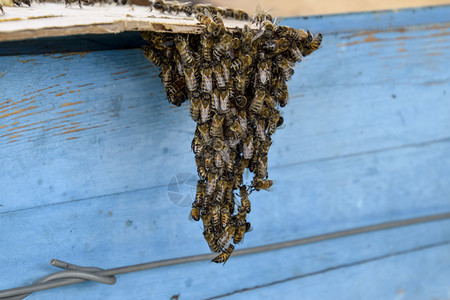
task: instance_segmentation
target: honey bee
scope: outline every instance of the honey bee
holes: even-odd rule
[[[243,183],[243,174],[241,173],[239,173],[235,175],[235,181],[233,187],[233,189],[238,189]]]
[[[227,248],[223,249],[223,252],[219,255],[213,259],[212,258],[212,262],[219,263],[223,263],[225,264],[227,260],[228,260],[232,253],[234,249],[234,247],[231,243]]]
[[[291,44],[291,43],[288,39],[284,38],[280,38],[280,39],[271,40],[267,40],[262,48],[273,53],[274,54],[278,54],[287,50],[288,50]]]
[[[218,64],[214,66],[213,70],[217,85],[220,89],[224,89],[226,87],[227,83],[225,80],[223,73],[222,66],[221,64]]]
[[[223,137],[223,131],[224,115],[215,114],[210,128],[210,135],[213,137]]]
[[[241,94],[245,94],[246,87],[247,85],[247,81],[248,77],[246,73],[242,73],[240,74],[238,73],[235,78],[236,92]]]
[[[294,70],[291,68],[295,65],[289,61],[285,58],[282,58],[278,64],[278,65],[281,69],[283,75],[285,79],[286,80],[290,80],[291,76],[294,74]]]
[[[249,199],[249,195],[247,187],[244,185],[240,187],[240,192],[241,204],[244,209],[245,209],[246,213],[250,213],[251,211],[251,204]]]
[[[247,106],[248,102],[247,104],[247,98],[245,96],[239,95],[235,98],[235,103],[238,108],[243,109]]]
[[[242,241],[247,228],[245,220],[239,219],[237,219],[236,222],[235,230],[235,234],[233,240],[234,243],[237,244],[241,242]]]
[[[318,34],[313,38],[312,34],[308,30],[307,32],[308,36],[306,44],[303,47],[304,52],[303,53],[304,56],[308,55],[315,51],[320,47],[322,40],[322,34]]]
[[[220,220],[221,222],[220,215],[220,206],[218,205],[214,205],[209,208],[210,216],[211,216],[212,224],[214,229],[218,229],[220,226]]]
[[[202,101],[202,104],[200,108],[200,119],[201,123],[205,123],[211,120],[211,115],[210,102],[206,99]]]
[[[275,100],[279,103],[281,107],[284,107],[288,102],[288,92],[286,83],[282,81],[278,81],[278,83],[275,88],[274,95]]]
[[[227,163],[230,161],[230,150],[228,146],[222,141],[220,139],[216,139],[213,145],[213,149],[221,154],[222,158],[226,164]]]
[[[267,128],[267,133],[269,136],[274,134],[278,126],[278,123],[280,119],[280,114],[276,109],[269,118],[269,120]]]
[[[238,120],[241,127],[244,132],[247,132],[247,114],[245,110],[239,110],[237,113]]]
[[[263,141],[266,139],[265,128],[265,120],[263,119],[260,119],[256,120],[256,128],[255,130],[256,138]]]
[[[160,13],[168,12],[170,8],[170,5],[168,4],[163,0],[155,0],[153,3],[152,8],[157,9],[155,10],[162,12]]]
[[[217,169],[222,170],[223,166],[224,168],[224,163],[221,155],[219,154],[221,153],[216,152],[214,156],[214,162]],[[219,193],[216,199],[216,201],[218,201],[222,198],[218,198],[220,197],[218,196],[223,197],[223,193]]]
[[[208,33],[211,34],[217,30],[218,29],[218,25],[214,22],[213,22],[211,18],[207,16],[204,13],[200,12],[196,15],[197,20],[204,25]]]
[[[186,91],[185,89],[186,85],[183,77],[178,77],[175,81],[169,82],[166,85],[165,83],[166,87],[167,93],[172,94],[180,94],[180,96],[182,95],[187,99]],[[172,72],[170,75],[170,78],[172,78],[173,74]]]
[[[161,56],[156,53],[151,46],[145,45],[147,46],[143,46],[143,48],[144,54],[149,61],[154,64],[158,66],[161,66],[162,64],[162,60]]]
[[[230,74],[231,60],[228,58],[224,59],[223,58],[221,62],[222,66],[222,69],[224,78],[226,83],[230,82]]]
[[[213,194],[216,187],[219,176],[216,174],[210,172],[207,176],[206,192],[207,196],[209,196]]]
[[[213,232],[208,228],[203,233],[204,237],[207,242],[209,247],[211,250],[212,251],[217,253],[220,252],[220,247],[218,246]]]
[[[272,22],[271,20],[266,19],[263,23],[264,33],[264,37],[268,39],[272,37],[277,28],[276,27]]]
[[[259,113],[264,103],[265,95],[266,94],[265,91],[258,89],[255,94],[255,96],[252,101],[250,105],[250,111],[254,112],[255,113]]]
[[[201,159],[197,156],[196,155],[196,160],[198,175],[200,178],[204,180],[207,179],[207,172],[205,168],[201,162]]]
[[[231,215],[228,207],[226,206],[222,206],[221,211],[221,223],[222,227],[228,227],[229,224],[231,219]],[[225,192],[227,189],[228,188],[225,188]]]
[[[198,126],[198,130],[201,136],[204,143],[209,143],[210,139],[209,128],[208,124],[203,124]]]
[[[264,85],[270,80],[271,74],[270,70],[271,68],[271,61],[260,61],[258,64],[258,78],[261,84]]]
[[[203,4],[199,3],[201,4],[195,4],[192,8],[193,12],[197,13],[204,12],[206,10],[210,12],[213,7],[211,4]]]
[[[297,43],[301,41],[301,38],[307,37],[307,35],[305,31],[292,28],[285,26],[278,26],[277,29],[277,34],[288,39],[293,43]]]
[[[180,35],[177,35],[176,39],[175,40],[175,44],[178,51],[185,66],[190,66],[194,63],[195,59],[189,46],[187,40]]]
[[[222,17],[220,13],[221,12],[215,12],[212,17],[215,24],[216,23],[218,27],[218,28],[216,32],[215,33],[216,36],[221,36],[225,30],[225,26],[223,22]]]
[[[226,14],[228,18],[229,17],[233,18],[237,20],[248,20],[249,18],[248,14],[244,11],[240,9],[233,9],[227,8],[227,10]]]
[[[232,225],[227,225],[224,230],[223,233],[218,239],[217,243],[220,248],[225,248],[230,244],[235,232],[235,227]]]
[[[268,139],[264,141],[260,144],[259,151],[260,157],[265,156],[267,156],[271,145],[272,143],[272,141],[269,137]]]
[[[191,147],[193,151],[196,156],[200,155],[201,152],[203,148],[203,143],[202,145],[201,139],[196,132],[192,141]]]
[[[252,59],[250,55],[245,55],[242,57],[236,58],[231,64],[230,69],[235,72],[240,73],[242,73],[245,69],[251,65],[252,61]]]
[[[190,67],[186,68],[185,68],[183,73],[184,73],[185,78],[187,87],[188,87],[189,91],[195,91],[197,87],[197,81],[195,76],[195,72],[194,68]]]
[[[245,133],[242,128],[238,120],[235,120],[233,124],[234,125],[231,125],[230,129],[237,134],[238,138],[241,139],[245,136]]]
[[[264,21],[268,20],[271,22],[273,22],[274,21],[272,16],[267,12],[269,11],[264,11],[260,8],[258,8],[252,19],[252,24],[255,23],[258,27],[258,25],[262,25]]]
[[[264,99],[265,102],[269,108],[274,109],[276,106],[276,102],[274,98],[269,94],[266,94],[266,95]],[[271,110],[274,111],[276,110]]]
[[[212,48],[214,43],[212,39],[208,37],[204,36],[203,36],[201,40],[202,51],[202,55],[205,60],[209,62],[213,61],[212,60]]]
[[[212,73],[212,69],[210,68],[203,68],[205,69],[201,69],[202,81],[202,91],[205,93],[210,93],[212,90],[213,86]]]
[[[267,178],[268,175],[267,170],[267,160],[268,162],[267,156],[262,156],[264,157],[258,157],[258,163],[256,167],[256,171],[255,173],[257,177],[263,179]]]
[[[246,208],[242,207],[244,206],[239,206],[238,209],[238,215],[237,213],[236,218],[239,220],[243,220],[245,222],[246,217],[247,215]]]
[[[230,161],[226,164],[226,168],[229,173],[232,173],[234,168],[234,162],[236,157],[236,153],[235,151],[231,151],[230,156]]]
[[[201,217],[204,228],[204,230],[211,229],[212,229],[211,217],[210,217],[209,213],[204,210],[201,214]]]
[[[296,62],[301,62],[303,58],[303,55],[299,49],[295,44],[292,44],[290,50],[292,56]]]
[[[166,50],[166,49],[174,46],[174,42],[173,38],[165,35],[159,34],[153,34],[152,37],[151,42],[156,49],[161,50]]]
[[[262,190],[260,189],[268,190],[272,187],[273,183],[273,181],[271,180],[265,179],[267,180],[259,179],[257,178],[252,181],[252,187],[257,191]]]
[[[174,12],[177,14],[181,12],[185,13],[187,16],[191,16],[192,12],[192,8],[186,4],[189,4],[187,3],[180,3],[177,1],[173,1],[173,3],[169,9],[169,12]]]
[[[226,112],[229,111],[229,95],[230,95],[228,90],[222,90],[220,94],[220,108],[222,112]]]
[[[243,144],[243,155],[244,159],[251,159],[253,156],[253,150],[254,152],[253,145],[253,136],[251,135],[249,135],[244,139]]]
[[[221,112],[220,101],[220,91],[218,89],[214,89],[213,94],[212,92],[213,106],[215,111],[217,112]]]
[[[194,206],[193,204],[190,214],[190,218],[191,218],[196,221],[199,221],[200,217],[200,208],[198,206]]]
[[[205,169],[208,171],[211,170],[212,166],[212,161],[213,157],[211,153],[209,151],[203,156]],[[217,179],[216,176],[216,174],[210,174],[212,173],[208,174],[208,180],[210,184],[213,184],[212,188],[214,191],[215,187],[215,184]],[[212,194],[210,193],[212,192],[208,191],[208,195]]]
[[[231,35],[227,33],[226,33],[221,37],[220,41],[215,44],[212,51],[213,55],[216,60],[220,60],[231,48],[233,39]]]

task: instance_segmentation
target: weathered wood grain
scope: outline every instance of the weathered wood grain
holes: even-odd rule
[[[187,221],[188,207],[176,206],[168,199],[168,185],[172,177],[181,173],[196,174],[190,144],[195,126],[189,117],[187,107],[174,108],[167,104],[158,76],[159,70],[147,62],[139,49],[39,55],[0,56],[0,191],[0,289],[29,283],[55,270],[46,263],[53,257],[82,265],[94,265],[106,268],[208,252],[199,224]],[[394,13],[335,16],[310,20],[326,29],[323,47],[298,65],[289,87],[291,101],[285,109],[286,128],[276,132],[269,158],[269,174],[276,182],[274,191],[252,194],[252,212],[248,217],[254,228],[239,248],[255,246],[378,223],[450,211],[450,106],[448,92],[450,78],[448,25],[437,8]],[[126,299],[170,298],[178,293],[183,300],[221,296],[258,298],[265,294],[273,296],[281,289],[287,297],[305,294],[306,298],[392,298],[399,290],[409,297],[418,285],[417,298],[446,297],[445,279],[450,273],[448,266],[449,220],[377,232],[250,256],[232,257],[224,267],[202,262],[120,276],[115,287],[89,283],[34,294],[30,299]],[[297,23],[294,27],[304,27],[303,18],[284,21]],[[380,289],[374,289],[371,281],[380,279]],[[356,27],[346,29],[345,20]],[[251,289],[244,293],[232,293],[243,289]],[[376,18],[393,22],[385,24]],[[189,185],[182,192],[189,193]]]
[[[83,9],[78,8],[68,8],[62,3],[46,3],[42,4],[35,4],[30,7],[7,7],[5,15],[0,15],[0,41],[8,41],[29,39],[43,37],[65,36],[83,34],[105,34],[118,33],[126,31],[145,31],[167,32],[200,33],[204,27],[192,16],[188,16],[184,13],[178,14],[164,14],[155,10],[151,11],[149,7],[137,6],[98,5],[92,6],[84,6]],[[224,19],[224,25],[233,30],[236,26],[243,27],[244,21]]]
[[[7,211],[131,190],[164,185],[177,173],[195,170],[190,144],[195,126],[189,117],[187,106],[172,109],[166,102],[163,89],[157,76],[159,69],[149,64],[139,50],[95,52],[21,56],[14,58],[0,56],[0,62],[7,70],[0,79],[4,92],[0,106],[0,138],[3,142],[0,149],[8,176],[3,181],[6,199],[18,199],[14,201],[3,201],[0,211]],[[360,153],[373,152],[437,142],[448,138],[450,108],[446,94],[450,75],[446,71],[450,52],[434,55],[439,47],[450,47],[450,41],[447,36],[432,37],[447,29],[442,27],[403,32],[368,33],[376,37],[376,41],[355,43],[365,39],[364,35],[327,36],[323,48],[299,65],[293,78],[290,87],[291,101],[285,110],[287,127],[275,135],[269,163],[271,167],[285,166]],[[22,79],[22,72],[35,79],[33,85]],[[46,158],[46,165],[37,157],[26,154],[31,151]],[[174,170],[165,174],[150,172],[159,169]],[[421,42],[417,37],[427,38],[427,42]],[[393,59],[383,58],[392,54]]]

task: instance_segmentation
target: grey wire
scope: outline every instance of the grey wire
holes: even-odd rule
[[[127,266],[110,269],[105,270],[93,267],[81,267],[54,259],[51,262],[52,265],[66,269],[66,271],[58,272],[45,277],[34,284],[0,291],[0,299],[16,300],[22,299],[31,293],[37,291],[69,285],[89,280],[95,281],[108,284],[114,284],[115,280],[114,275],[140,271],[167,266],[189,263],[212,259],[216,254],[204,254],[177,258]],[[233,252],[233,256],[237,256],[277,250],[302,245],[364,233],[388,229],[427,222],[450,219],[450,213],[443,213],[434,215],[403,220],[390,222],[362,227],[304,238],[283,242],[237,250]],[[44,282],[44,278],[51,281]],[[105,281],[105,277],[110,279]]]
[[[71,278],[77,278],[84,279],[81,281],[89,280],[111,285],[116,283],[116,278],[112,276],[99,275],[95,272],[104,271],[103,269],[95,267],[85,267],[79,266],[55,259],[52,259],[50,263],[51,265],[67,270],[65,271],[57,272],[46,276],[42,278],[29,287],[33,287],[40,283],[57,282],[62,279]],[[21,300],[30,295],[35,290],[32,290],[29,293],[25,287],[22,293],[16,296],[8,297],[4,298],[0,296],[1,299],[12,300]],[[14,290],[20,289],[19,287]]]

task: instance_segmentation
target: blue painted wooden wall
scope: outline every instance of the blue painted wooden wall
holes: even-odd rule
[[[53,257],[77,264],[107,268],[209,252],[199,224],[188,220],[189,207],[176,205],[168,199],[168,183],[179,174],[195,174],[194,157],[189,147],[196,126],[189,116],[188,106],[172,107],[166,101],[156,67],[148,63],[139,48],[123,49],[142,42],[135,34],[105,38],[102,43],[79,42],[82,37],[43,40],[39,43],[0,43],[0,118],[0,290],[28,284],[56,270],[47,263]],[[450,6],[409,10],[288,19],[283,22],[290,26],[324,33],[323,47],[295,67],[295,75],[289,83],[290,104],[284,109],[286,128],[277,132],[269,156],[269,174],[276,182],[274,191],[252,194],[253,209],[248,218],[254,228],[237,249],[278,242],[373,224],[447,212],[450,206]],[[36,293],[28,299],[169,299],[176,294],[181,299],[215,298],[284,299],[448,299],[450,295],[450,220],[442,220],[257,254],[233,257],[223,267],[205,261],[122,275],[114,286],[86,283]],[[62,43],[71,53],[52,53],[50,45]]]

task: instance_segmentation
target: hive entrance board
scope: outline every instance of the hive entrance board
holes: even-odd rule
[[[126,31],[146,31],[201,34],[203,27],[194,17],[188,17],[184,14],[164,14],[155,10],[151,11],[149,7],[135,6],[98,5],[94,6],[84,6],[81,10],[76,3],[66,8],[63,3],[34,3],[29,7],[4,7],[5,14],[0,16],[0,41],[10,41],[34,38],[63,36],[83,34],[103,34],[118,33]],[[249,22],[230,19],[224,19],[225,26],[232,31],[237,27],[242,27]]]

